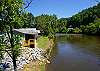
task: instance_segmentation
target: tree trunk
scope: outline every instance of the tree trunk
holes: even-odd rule
[[[10,41],[12,53],[13,58],[12,56],[13,63],[14,71],[17,71],[16,58],[16,57],[14,46],[14,42],[13,33],[13,28],[14,27],[10,26],[10,32],[11,36]]]
[[[16,59],[14,55],[13,56],[13,63],[14,71],[17,71]]]

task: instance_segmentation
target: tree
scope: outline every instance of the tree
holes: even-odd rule
[[[23,27],[21,26],[23,25],[25,20],[23,14],[25,14],[24,9],[27,8],[32,1],[33,0],[31,0],[25,8],[23,8],[24,3],[23,0],[1,0],[0,3],[0,30],[1,32],[5,32],[4,36],[3,34],[2,36],[2,40],[0,40],[0,51],[5,52],[7,52],[12,59],[14,68],[14,71],[17,71],[16,60],[19,54],[20,46],[18,43],[19,39],[17,35],[15,35],[13,31],[14,27],[17,28]],[[2,58],[2,53],[0,52],[1,55],[0,55]],[[5,38],[6,36],[6,40]]]
[[[28,13],[24,14],[25,19],[24,24],[22,27],[25,28],[29,27],[27,28],[31,28],[35,27],[34,20],[35,20],[33,15],[31,14],[33,13]]]
[[[76,27],[76,29],[75,27],[72,31],[73,33],[78,34],[82,32],[82,30]]]
[[[34,23],[36,28],[40,30],[42,34],[48,36],[49,34],[50,33],[55,34],[56,30],[56,25],[57,17],[54,15],[50,15],[42,14],[42,15],[35,17],[35,19]]]
[[[63,18],[59,19],[57,21],[57,27],[59,31],[57,32],[60,33],[66,33],[67,31],[67,26],[68,28],[67,24],[67,20]]]
[[[93,23],[96,18],[100,18],[100,3],[97,4],[97,5],[83,10],[80,12],[76,14],[71,17],[68,18],[68,24],[73,26],[73,28],[78,27],[79,29],[80,25],[84,25],[85,26],[90,24],[88,23]]]

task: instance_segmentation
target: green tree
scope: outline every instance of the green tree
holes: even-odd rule
[[[86,25],[85,30],[84,30],[86,34],[96,34],[97,30],[96,25],[93,23],[88,24],[90,25]]]
[[[1,0],[0,3],[0,28],[1,32],[3,32],[7,33],[2,36],[2,41],[0,37],[0,53],[1,55],[0,55],[2,58],[2,55],[1,51],[6,52],[7,52],[12,59],[13,64],[14,68],[14,71],[17,71],[16,60],[19,54],[20,46],[18,43],[19,39],[17,35],[15,35],[13,31],[14,27],[17,28],[23,27],[22,26],[24,23],[24,19],[25,21],[23,14],[24,14],[26,13],[22,10],[24,10],[23,5],[24,4],[23,0]],[[30,3],[24,8],[27,8],[31,2]],[[6,38],[6,43],[5,40],[5,36]]]
[[[82,30],[82,34],[85,34],[85,27],[87,26],[81,25],[80,28]]]
[[[91,7],[83,10],[80,12],[76,14],[71,17],[68,18],[68,24],[73,26],[73,28],[78,27],[79,29],[80,25],[85,25],[85,26],[90,24],[88,23],[93,23],[94,21],[97,17],[100,18],[100,13],[99,15],[100,11],[100,3],[97,4],[99,5]]]
[[[56,15],[47,15],[43,14],[40,16],[35,17],[35,19],[34,23],[37,29],[39,29],[43,35],[47,35],[46,36],[50,34],[48,33],[50,33],[54,34],[56,31],[56,22],[57,18]],[[51,31],[51,29],[52,29],[52,30]]]
[[[78,34],[82,32],[82,30],[76,27],[76,29],[75,27],[72,31],[73,33]]]
[[[34,20],[35,20],[33,15],[31,14],[33,13],[26,13],[25,15],[24,13],[25,22],[24,20],[24,25],[21,27],[26,28],[34,28],[35,27]]]
[[[59,19],[57,21],[57,29],[60,30],[56,33],[66,33],[67,31],[67,26],[68,28],[67,24],[67,20],[63,18]]]

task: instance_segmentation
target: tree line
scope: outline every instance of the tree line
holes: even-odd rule
[[[43,14],[39,16],[34,17],[31,13],[26,13],[28,14],[24,15],[26,17],[26,21],[24,22],[25,24],[21,27],[29,27],[27,28],[31,27],[35,27],[40,30],[42,35],[46,35],[47,36],[52,34],[61,33],[67,33],[82,34],[86,34],[95,35],[99,35],[100,33],[100,3],[98,3],[98,4],[92,7],[85,9],[80,12],[76,14],[71,17],[67,18],[61,18],[59,19],[54,13],[53,15]]]
[[[26,12],[22,12],[21,14],[23,21],[20,21],[20,18],[19,21],[17,16],[16,19],[17,19],[19,24],[21,23],[20,27],[18,24],[14,25],[14,28],[36,28],[40,30],[42,35],[46,35],[46,36],[58,33],[68,33],[83,34],[98,35],[100,34],[100,22],[99,24],[100,20],[100,3],[98,3],[98,4],[92,7],[85,9],[80,12],[76,14],[71,17],[67,18],[61,18],[59,19],[54,13],[53,15],[43,14],[39,16],[35,16],[31,13]],[[0,30],[4,29],[2,28],[4,27],[0,27]],[[14,23],[16,23],[15,21]],[[70,29],[71,28],[73,29]]]

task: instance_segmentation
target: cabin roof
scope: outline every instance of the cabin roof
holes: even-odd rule
[[[74,28],[68,28],[69,30]]]
[[[36,30],[36,28],[23,28],[19,29],[13,29],[14,32],[17,32],[25,34],[36,34],[40,33],[40,30]]]

